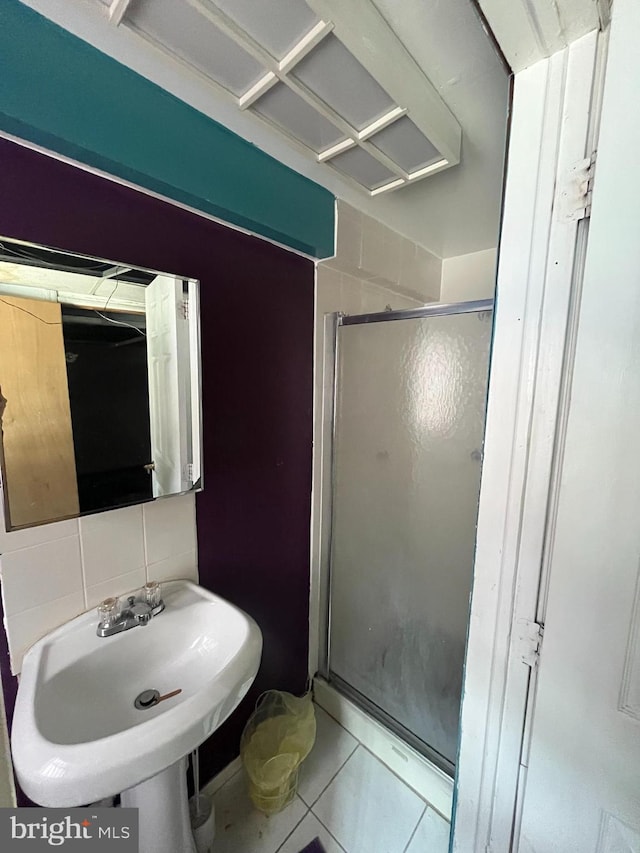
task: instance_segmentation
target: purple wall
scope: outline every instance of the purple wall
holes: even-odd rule
[[[99,257],[198,278],[201,283],[202,346],[205,491],[196,497],[200,583],[238,605],[255,618],[264,633],[263,661],[256,683],[242,706],[201,750],[202,776],[205,781],[237,754],[239,735],[257,695],[268,687],[302,692],[307,674],[312,417],[313,263],[256,238],[241,234],[164,202],[0,139],[0,234]],[[11,716],[16,689],[1,637],[0,660],[7,713]]]

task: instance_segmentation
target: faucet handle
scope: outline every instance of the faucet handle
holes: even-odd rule
[[[118,597],[110,597],[103,600],[98,607],[97,610],[101,626],[105,628],[111,627],[117,622],[120,617],[120,603]]]
[[[148,581],[143,588],[144,600],[152,609],[157,607],[162,603],[161,592],[161,586],[159,582],[155,581]]]

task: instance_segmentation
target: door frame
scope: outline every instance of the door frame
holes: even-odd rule
[[[538,596],[545,583],[549,524],[555,515],[557,492],[557,454],[566,421],[568,390],[588,229],[589,165],[586,161],[595,150],[607,37],[594,30],[564,49],[515,75],[513,108],[498,269],[496,309],[474,578],[461,716],[461,728],[451,849],[456,853],[483,853],[512,850],[512,829],[518,813],[519,782],[526,769],[526,739],[530,720],[528,700],[533,693],[541,638],[537,632]]]

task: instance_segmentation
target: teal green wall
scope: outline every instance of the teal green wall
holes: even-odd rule
[[[331,193],[274,159],[188,105],[15,0],[0,0],[0,129],[299,250],[321,258],[334,254],[334,199]]]

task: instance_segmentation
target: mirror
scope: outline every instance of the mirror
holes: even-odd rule
[[[126,264],[81,256],[0,237],[0,459],[6,527],[8,531],[201,489],[200,331],[198,281],[177,275],[131,267]]]

